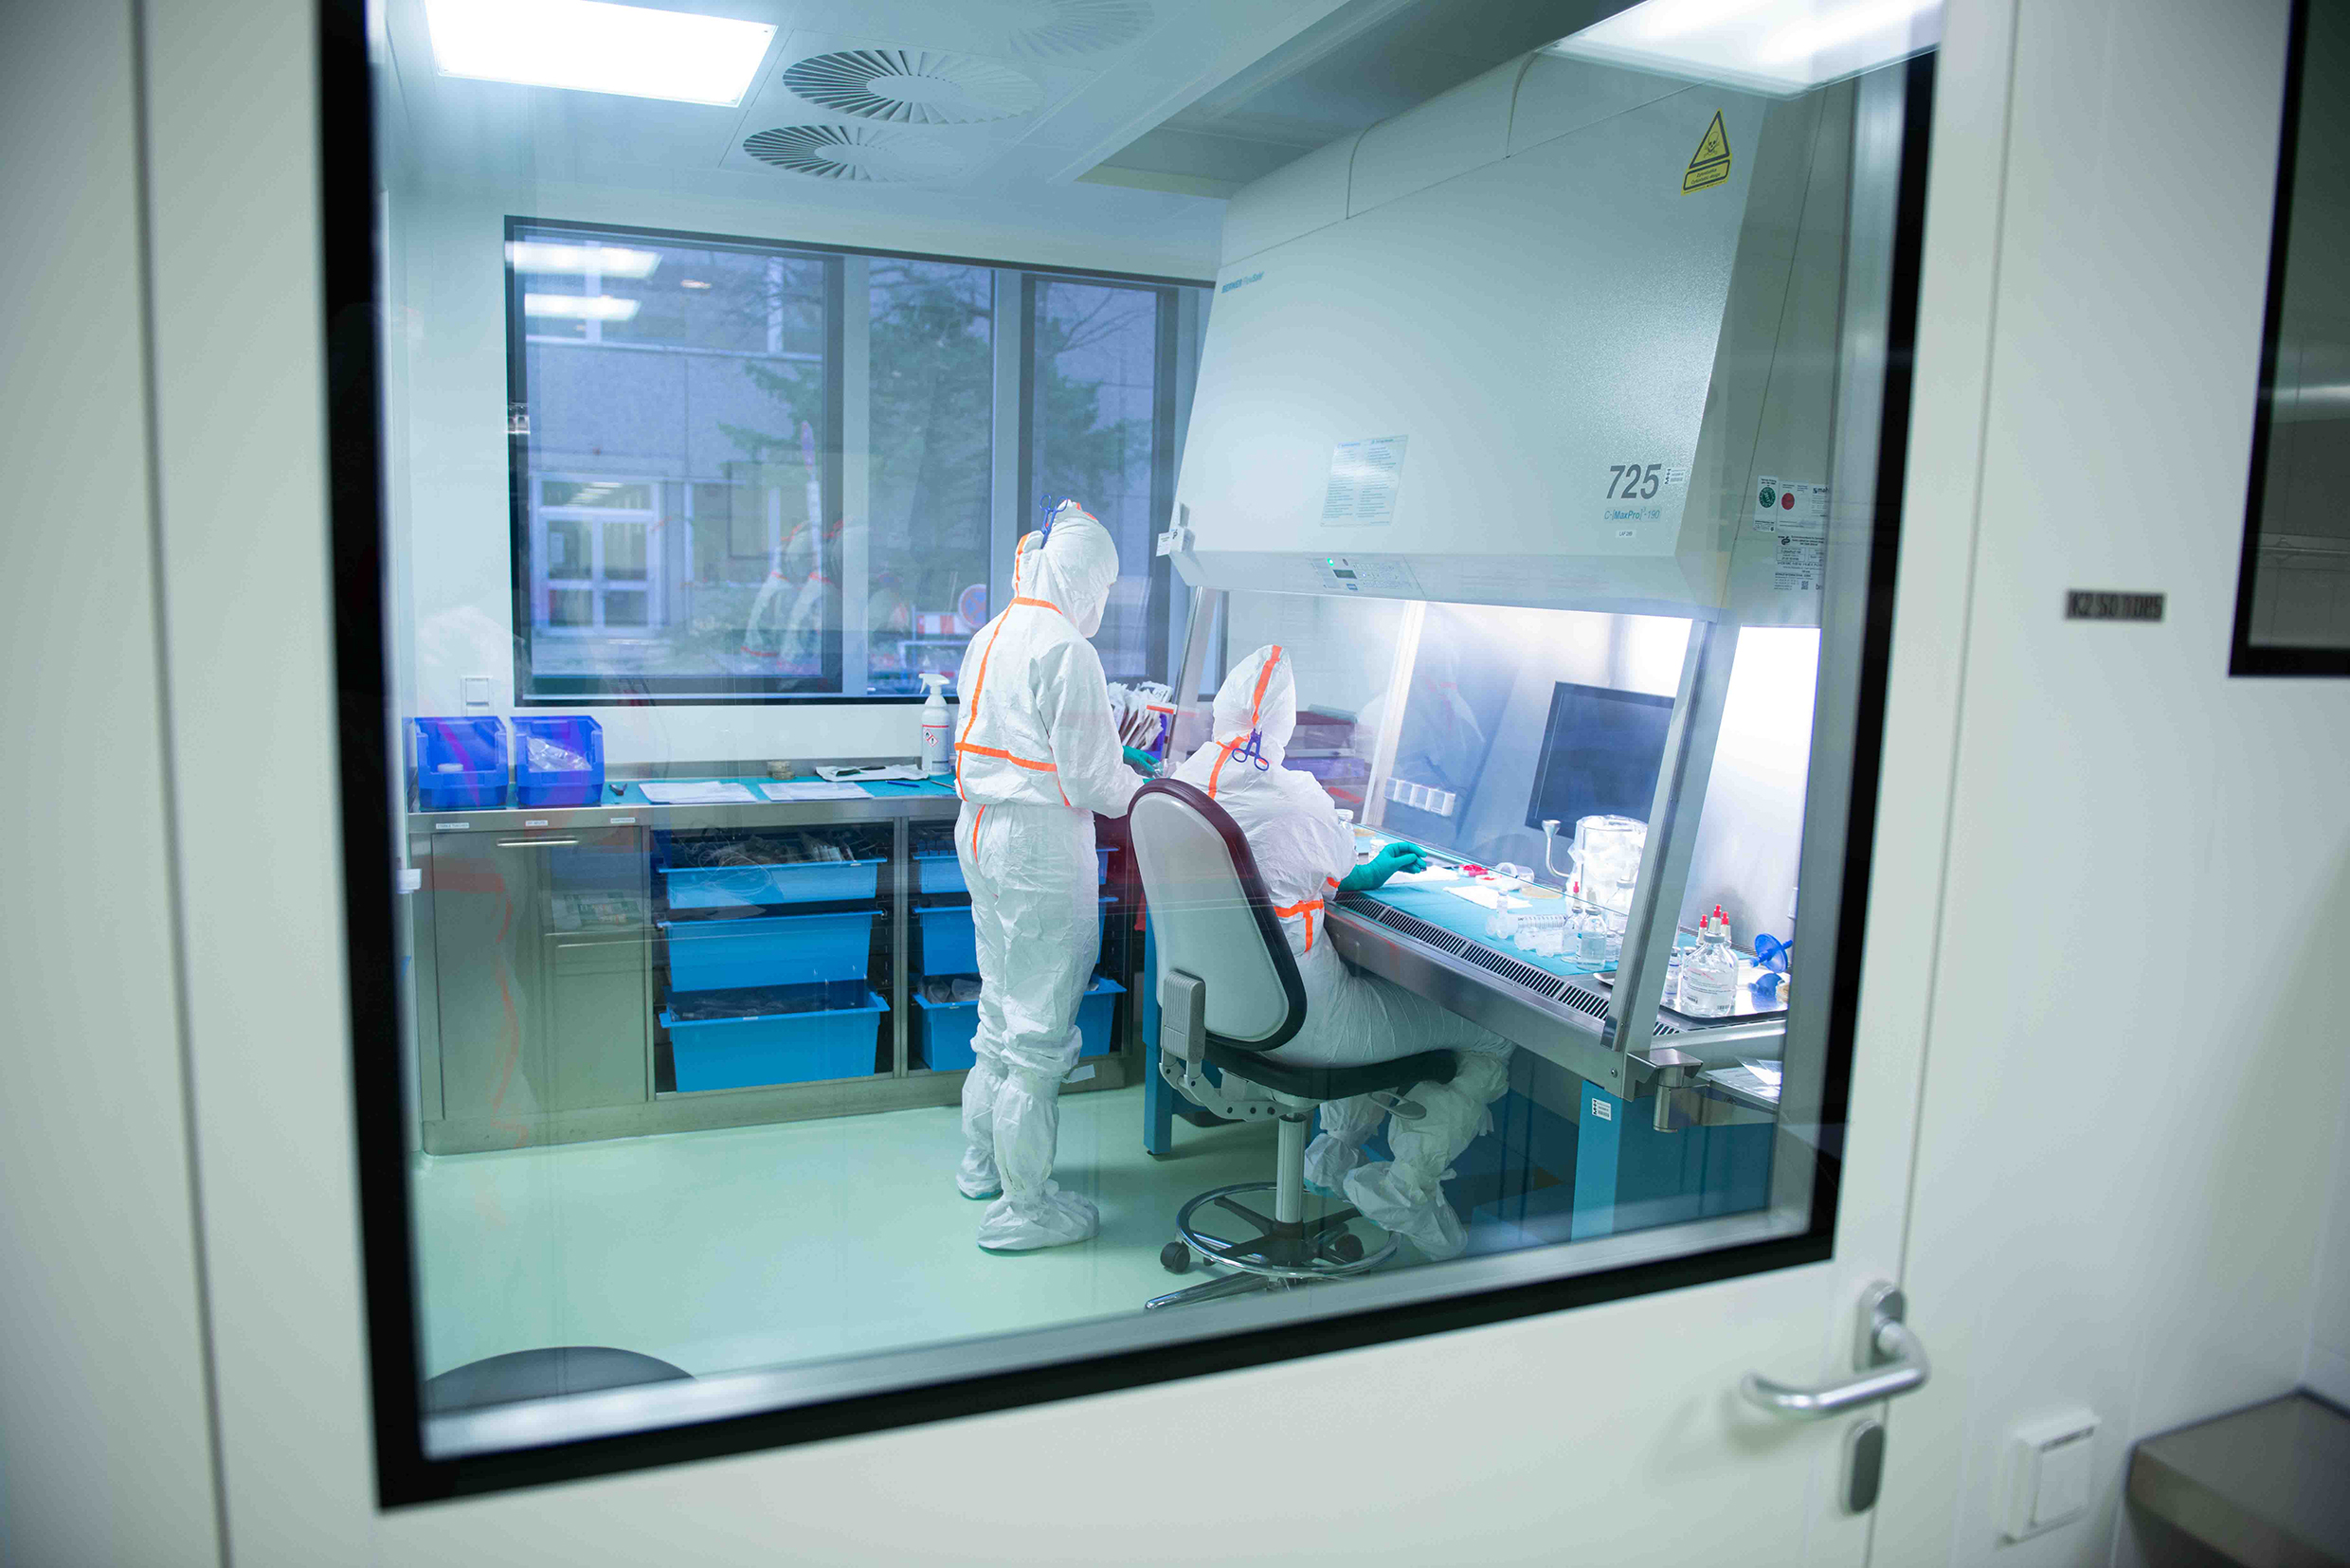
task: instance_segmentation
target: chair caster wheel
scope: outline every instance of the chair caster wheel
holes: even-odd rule
[[[1329,1253],[1339,1261],[1349,1264],[1360,1261],[1365,1254],[1365,1245],[1360,1237],[1350,1233],[1345,1233],[1332,1239],[1328,1248]]]
[[[1180,1240],[1166,1244],[1162,1249],[1160,1258],[1163,1268],[1170,1273],[1181,1274],[1187,1272],[1192,1265],[1192,1254],[1189,1248]]]

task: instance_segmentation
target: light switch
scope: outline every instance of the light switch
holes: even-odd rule
[[[492,690],[491,677],[484,676],[468,676],[461,678],[461,685],[463,703],[469,707],[486,707],[492,702]]]
[[[2016,1430],[2011,1441],[2005,1533],[2009,1539],[2019,1541],[2082,1517],[2088,1509],[2093,1473],[2094,1437],[2099,1418],[2087,1411],[2076,1411],[2029,1423]]]

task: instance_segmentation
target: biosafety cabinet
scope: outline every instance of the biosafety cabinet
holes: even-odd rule
[[[1879,240],[1894,195],[1891,160],[1867,156],[1889,135],[1865,82],[1782,101],[1537,52],[1265,178],[1233,200],[1173,516],[1160,546],[1198,592],[1182,676],[1178,749],[1206,741],[1207,701],[1225,667],[1270,641],[1295,658],[1304,719],[1292,751],[1372,838],[1402,836],[1438,852],[1437,874],[1460,884],[1348,897],[1330,925],[1349,959],[1481,1019],[1617,1102],[1699,1081],[1773,1115],[1792,991],[1798,885],[1834,892],[1803,873],[1806,778],[1817,771],[1815,708],[1849,699],[1849,661],[1821,657],[1866,574],[1868,510],[1838,492],[1837,472],[1872,476],[1883,372],[1848,373],[1882,345],[1888,258]],[[1736,1002],[1721,1015],[1678,1009],[1680,962],[1719,908],[1740,963]],[[1606,815],[1640,823],[1632,873],[1600,891],[1572,845],[1579,819]],[[1602,962],[1577,963],[1570,928],[1594,909],[1611,927]],[[1520,930],[1554,920],[1560,899],[1570,929],[1564,952]],[[1656,1126],[1705,1108],[1657,1093]]]

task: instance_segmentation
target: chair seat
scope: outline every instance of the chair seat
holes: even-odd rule
[[[1452,1051],[1435,1050],[1383,1061],[1337,1067],[1292,1063],[1226,1046],[1212,1039],[1205,1044],[1205,1059],[1222,1072],[1232,1072],[1274,1091],[1319,1101],[1338,1100],[1379,1090],[1402,1091],[1420,1082],[1450,1083],[1457,1065]]]

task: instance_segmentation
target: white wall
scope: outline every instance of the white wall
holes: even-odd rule
[[[391,411],[395,438],[406,437],[393,470],[391,532],[405,568],[414,712],[462,712],[461,676],[490,676],[496,711],[511,712],[513,677],[503,222],[510,214],[1194,278],[1213,277],[1215,225],[1191,221],[1141,226],[1106,216],[1099,231],[958,217],[916,220],[896,214],[620,188],[451,185],[396,185],[391,195],[396,335],[405,363],[404,406]],[[788,707],[594,706],[606,733],[607,763],[897,754],[916,749],[913,711],[906,707],[830,704]],[[1112,209],[1132,193],[1084,188]]]
[[[1969,236],[1998,269],[1960,748],[1907,1272],[1914,1323],[1938,1361],[1934,1384],[1892,1408],[1889,1490],[1877,1529],[1878,1561],[2036,1564],[2136,1560],[2118,1500],[2133,1440],[2287,1391],[2301,1378],[2320,1301],[2314,1271],[2328,1181],[2339,1184],[2350,976],[2340,945],[2350,925],[2350,681],[2231,680],[2226,675],[2261,330],[2286,0],[2021,0],[2016,17],[2004,203],[1994,232]],[[2088,1519],[2002,1553],[1998,1531],[2003,1439],[2015,1423],[2079,1405],[2101,1415],[2095,1505]],[[2064,588],[2154,588],[2171,596],[2160,626],[2071,625],[2059,618]],[[2005,7],[1954,11],[1953,27],[1999,26]],[[2344,1299],[2338,1260],[2327,1343],[2341,1343]]]
[[[219,1561],[191,1161],[175,975],[162,679],[150,485],[133,8],[123,0],[11,8],[0,67],[0,473],[9,476],[9,515],[0,526],[0,642],[10,676],[0,684],[0,748],[8,756],[12,819],[0,845],[0,1561],[15,1564],[196,1563]]]

